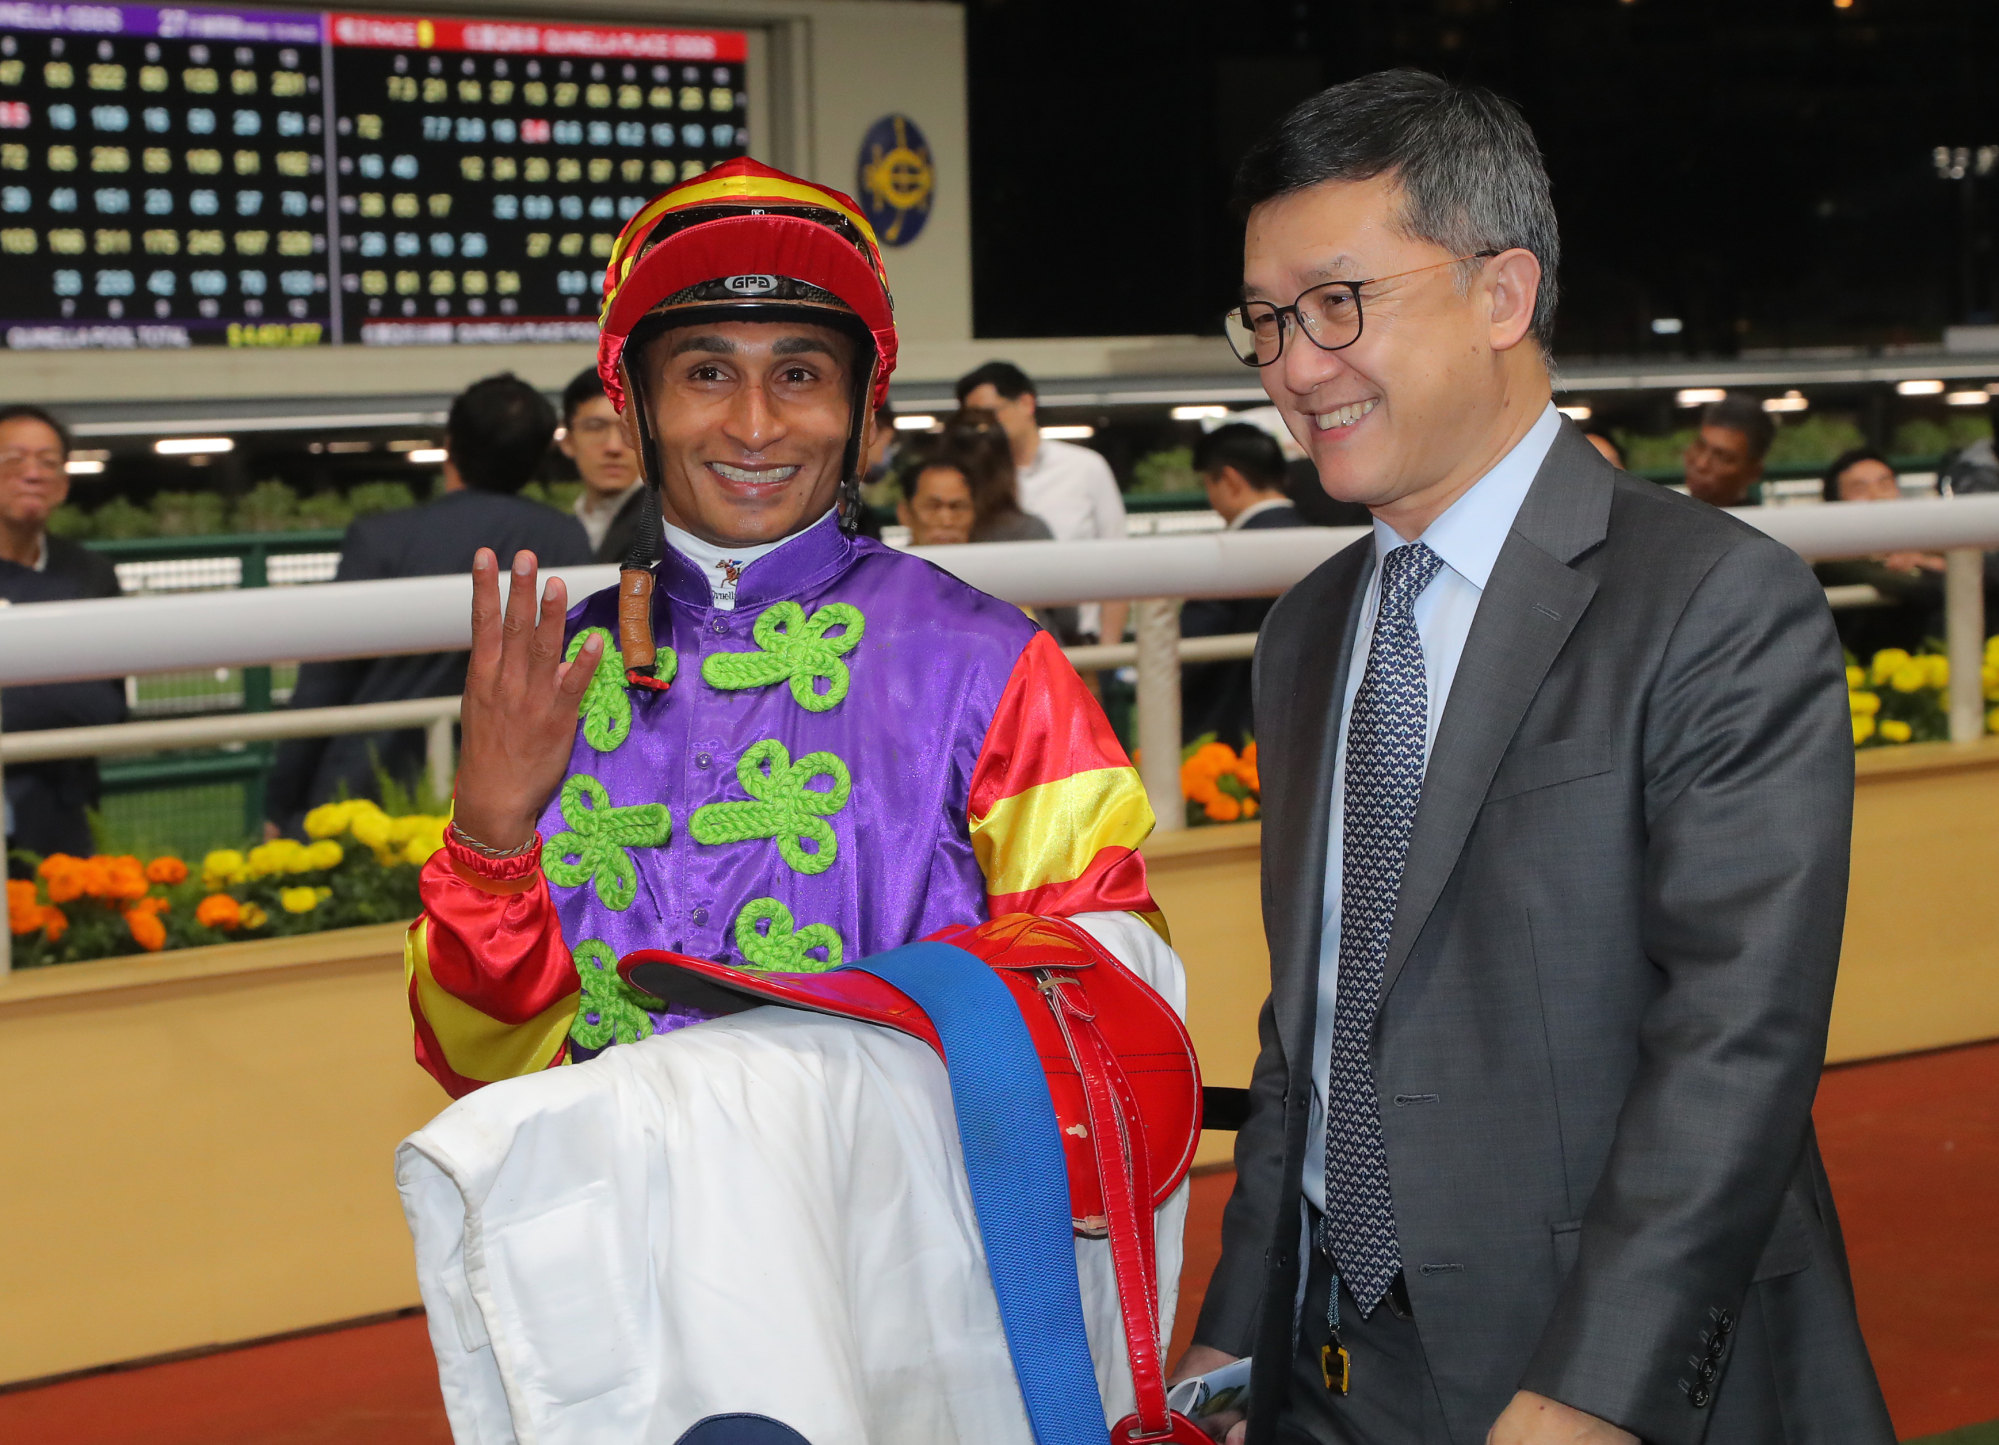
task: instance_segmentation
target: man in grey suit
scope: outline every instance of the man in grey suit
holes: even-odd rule
[[[1264,911],[1273,975],[1219,1262],[1181,1375],[1254,1354],[1251,1407],[1231,1439],[1428,1444],[1884,1442],[1893,1434],[1858,1327],[1836,1216],[1811,1129],[1844,914],[1853,768],[1840,656],[1823,596],[1797,557],[1726,515],[1614,470],[1552,407],[1545,350],[1555,303],[1556,223],[1537,147],[1520,115],[1490,93],[1405,70],[1361,78],[1308,99],[1242,162],[1237,196],[1247,215],[1244,299],[1229,334],[1314,460],[1328,494],[1369,506],[1375,530],[1289,591],[1264,625],[1254,697],[1265,817]]]

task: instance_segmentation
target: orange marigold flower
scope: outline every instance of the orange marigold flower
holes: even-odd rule
[[[144,875],[150,882],[170,886],[179,884],[188,877],[189,867],[183,860],[171,855],[162,855],[145,864]]]
[[[39,902],[34,882],[26,880],[9,880],[7,884],[7,904],[10,932],[17,935],[30,933],[42,928],[44,911]]]
[[[131,903],[127,911],[148,913],[156,916],[170,910],[171,906],[169,900],[156,896],[147,896],[138,899]]]
[[[241,907],[236,899],[225,893],[216,893],[203,898],[197,907],[195,917],[200,925],[225,931],[233,931],[241,921]]]
[[[155,914],[145,910],[135,909],[125,913],[127,924],[133,938],[146,951],[159,951],[166,943],[166,932],[164,926]]]
[[[1237,799],[1227,794],[1218,792],[1215,797],[1206,801],[1204,807],[1207,816],[1212,822],[1234,822],[1241,816],[1242,806]]]
[[[38,871],[47,884],[51,902],[65,903],[82,896],[85,890],[86,868],[84,861],[71,855],[57,854],[45,858]]]
[[[1257,758],[1257,744],[1252,740],[1244,748],[1235,771],[1237,778],[1251,791],[1260,793],[1260,783]]]
[[[1242,816],[1245,820],[1255,818],[1259,811],[1259,803],[1255,798],[1243,800],[1241,805]]]
[[[46,939],[51,943],[59,941],[68,928],[68,918],[59,908],[47,907],[42,910],[42,925]]]
[[[91,861],[104,863],[104,881],[101,895],[113,899],[128,901],[144,898],[149,886],[145,870],[139,859],[128,854]]]

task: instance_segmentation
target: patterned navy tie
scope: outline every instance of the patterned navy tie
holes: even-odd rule
[[[1413,604],[1444,564],[1427,546],[1417,541],[1386,553],[1371,649],[1348,721],[1343,821],[1343,873],[1336,1005],[1327,1096],[1325,1215],[1321,1243],[1365,1316],[1385,1296],[1402,1264],[1369,1049],[1407,850],[1424,778],[1428,696],[1422,644],[1413,616]]]

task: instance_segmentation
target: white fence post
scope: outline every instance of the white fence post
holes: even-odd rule
[[[451,797],[455,776],[455,756],[454,717],[442,716],[431,722],[426,729],[426,766],[429,790],[434,796],[447,799]]]
[[[1181,709],[1178,602],[1174,599],[1146,598],[1136,604],[1137,673],[1136,704],[1140,775],[1156,818],[1156,831],[1169,833],[1184,828],[1186,811],[1180,785]]]
[[[1946,553],[1946,643],[1950,669],[1949,692],[1950,737],[1953,742],[1972,742],[1985,735],[1985,705],[1982,682],[1984,635],[1984,555],[1981,550],[1959,548]]]

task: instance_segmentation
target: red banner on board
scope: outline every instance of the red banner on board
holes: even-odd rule
[[[361,47],[541,56],[595,60],[743,62],[747,56],[747,34],[736,31],[684,30],[540,23],[511,20],[467,20],[333,12],[328,15],[328,33],[333,45]]]

